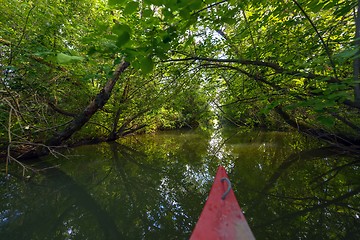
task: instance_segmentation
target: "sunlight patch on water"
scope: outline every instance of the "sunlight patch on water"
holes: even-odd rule
[[[221,161],[224,157],[225,154],[224,141],[220,133],[220,131],[214,131],[209,142],[209,148],[208,150],[209,156],[213,156],[217,159]]]
[[[209,170],[209,168],[207,164],[203,165],[203,167],[200,172],[198,169],[194,169],[193,166],[186,164],[185,167],[186,167],[186,171],[184,173],[184,180],[193,184],[197,185],[200,192],[202,193],[206,193],[208,189],[204,188],[209,181],[212,181],[213,177],[210,173]]]

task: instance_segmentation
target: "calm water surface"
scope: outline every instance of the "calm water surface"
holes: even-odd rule
[[[213,180],[217,166],[221,164],[226,168],[233,185],[236,196],[257,239],[360,239],[360,156],[349,156],[342,152],[327,148],[321,148],[319,143],[294,133],[274,132],[244,132],[234,129],[223,129],[209,132],[189,131],[175,131],[139,136],[128,137],[116,143],[85,146],[63,152],[57,158],[48,157],[30,165],[37,173],[28,169],[22,178],[23,169],[13,163],[10,167],[10,175],[5,176],[3,165],[0,180],[1,201],[0,206],[0,239],[188,239],[200,214]]]

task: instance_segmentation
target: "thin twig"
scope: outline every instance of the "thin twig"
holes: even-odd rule
[[[14,141],[13,140],[12,145],[16,144],[17,145],[28,145],[32,146],[41,147],[48,149],[49,153],[53,155],[54,157],[58,158],[60,156],[65,158],[69,158],[67,156],[59,152],[54,150],[56,148],[64,148],[64,146],[50,146],[40,143],[26,142],[22,142]],[[18,157],[22,157],[22,156],[27,153],[23,153],[25,154],[22,154]]]
[[[31,11],[37,6],[35,4],[29,11],[26,18],[24,27],[22,31],[22,34],[16,46],[15,45],[15,50],[19,47],[25,35],[27,26]],[[11,46],[10,50],[10,54],[9,63],[10,66],[12,63],[12,61],[14,57],[14,52]]]
[[[12,108],[10,108],[9,116],[8,121],[8,146],[7,150],[6,167],[6,176],[8,173],[8,165],[10,161],[10,148],[12,139],[11,138],[11,120],[12,112]]]
[[[224,1],[217,2],[209,5],[193,13],[192,15],[195,15],[201,12],[213,7],[221,4],[227,2],[227,0],[222,0]]]
[[[305,11],[299,3],[295,0],[292,1],[295,3],[295,4],[300,10],[303,13],[305,17],[309,22],[316,33],[324,48],[329,60],[332,67],[333,72],[336,79],[338,78],[335,64],[332,58],[330,50],[328,46],[325,42],[322,36],[312,20],[311,19],[310,17]]]

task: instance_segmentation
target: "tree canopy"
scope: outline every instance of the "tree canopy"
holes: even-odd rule
[[[278,129],[293,128],[337,145],[359,147],[360,131],[358,114],[360,106],[359,54],[360,21],[358,1],[329,0],[315,1],[289,0],[285,1],[187,0],[105,0],[69,1],[51,0],[21,1],[9,0],[0,5],[0,66],[1,70],[0,83],[0,154],[6,158],[30,157],[52,152],[54,147],[70,143],[78,143],[84,141],[113,141],[132,132],[185,127],[205,127],[211,125],[212,120],[217,118],[221,124]]]

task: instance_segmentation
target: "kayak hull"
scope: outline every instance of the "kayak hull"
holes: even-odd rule
[[[202,212],[189,240],[250,240],[255,239],[237,201],[229,180],[228,176],[224,167],[219,166],[211,189],[209,195]]]

